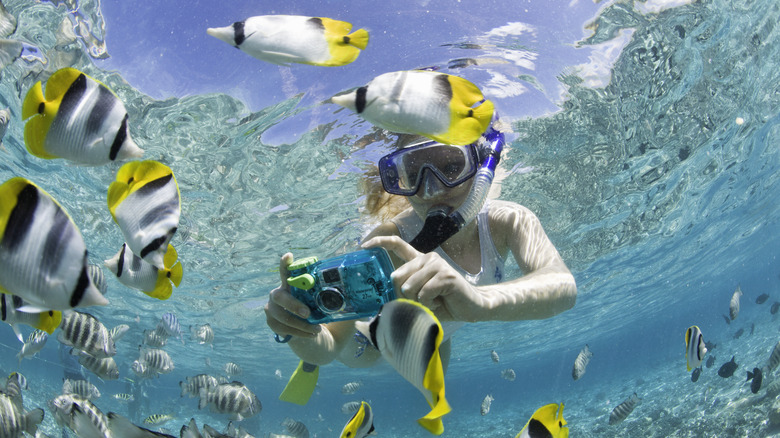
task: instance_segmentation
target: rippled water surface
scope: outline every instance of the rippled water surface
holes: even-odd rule
[[[182,224],[173,242],[186,271],[183,284],[163,303],[110,281],[110,307],[89,309],[109,327],[125,322],[133,328],[118,347],[121,380],[96,383],[104,395],[96,403],[103,411],[118,411],[138,423],[151,414],[170,413],[176,418],[163,426],[174,435],[192,417],[223,430],[227,417],[198,410],[195,399],[180,398],[179,381],[199,373],[220,373],[228,360],[245,368],[241,378],[263,401],[263,413],[243,423],[257,436],[283,432],[286,416],[305,422],[312,436],[335,436],[347,420],[340,405],[363,398],[372,402],[379,436],[423,436],[415,420],[428,411],[421,395],[386,366],[366,372],[333,365],[322,368],[318,390],[305,408],[276,400],[298,359],[285,347],[274,342],[261,308],[278,281],[278,257],[285,252],[324,257],[351,250],[376,222],[364,216],[359,180],[395,138],[324,100],[387,71],[431,66],[470,79],[491,99],[514,131],[502,162],[501,197],[534,209],[578,281],[578,301],[574,309],[545,321],[477,324],[461,329],[455,337],[446,393],[454,411],[445,418],[445,436],[515,436],[538,406],[563,401],[572,436],[776,436],[780,431],[767,421],[775,396],[751,393],[744,372],[764,365],[778,339],[778,320],[769,307],[780,298],[780,226],[780,71],[779,2],[771,1],[480,2],[480,6],[422,1],[391,2],[373,8],[360,4],[290,2],[276,9],[197,2],[129,6],[133,3],[4,1],[9,17],[2,36],[26,43],[24,56],[3,66],[0,87],[0,107],[10,107],[12,118],[0,149],[0,181],[24,175],[52,194],[78,223],[94,263],[115,255],[123,240],[106,207],[106,190],[119,166],[85,167],[29,156],[24,146],[20,104],[29,88],[61,67],[74,66],[103,81],[127,103],[133,136],[148,158],[164,162],[174,170],[182,196]],[[204,34],[206,29],[255,15],[275,13],[333,16],[370,28],[370,47],[350,66],[324,70],[307,66],[279,67],[257,61]],[[144,329],[152,328],[164,312],[175,312],[184,326],[209,322],[216,332],[214,347],[173,342],[166,348],[176,363],[175,372],[145,383],[130,371]],[[8,327],[0,332],[2,371],[21,370],[30,381],[24,407],[42,407],[59,392],[65,367],[57,341],[51,338],[39,358],[17,364],[14,356],[21,346]],[[708,354],[718,359],[694,384],[685,370],[684,332],[695,323],[716,346]],[[643,401],[622,424],[608,426],[610,411],[635,391]],[[573,359],[586,343],[594,353],[586,375],[575,383],[570,376]],[[738,284],[744,292],[740,317],[727,325],[728,301]],[[733,378],[722,379],[715,370],[734,355],[739,367]],[[364,384],[356,395],[342,395],[340,386],[359,379]],[[479,415],[480,404],[488,392],[495,398],[488,416]],[[109,397],[119,391],[138,395],[129,406]],[[49,412],[42,430],[60,436]],[[510,383],[500,376],[505,368],[514,368],[518,378]],[[764,305],[754,302],[764,292],[771,297]],[[491,362],[490,349],[499,352],[500,363]]]

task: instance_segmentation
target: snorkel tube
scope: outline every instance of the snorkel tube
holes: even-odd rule
[[[503,133],[495,129],[492,123],[476,144],[481,161],[480,167],[474,177],[472,188],[463,204],[451,213],[443,209],[432,209],[428,214],[421,230],[410,243],[417,250],[424,253],[432,251],[456,233],[475,218],[486,200],[495,175],[495,170],[499,162],[505,139]],[[498,116],[494,115],[493,122],[497,120]]]

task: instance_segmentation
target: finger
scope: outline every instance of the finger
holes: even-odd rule
[[[399,277],[399,284],[400,293],[407,298],[416,301],[420,301],[421,297],[421,293],[425,290],[425,286],[433,279],[436,274],[436,270],[424,265],[419,268],[407,270],[410,274],[401,282]],[[403,266],[405,268],[411,264],[416,264],[416,260]]]
[[[280,275],[281,282],[283,287],[287,287],[287,280],[289,276],[288,266],[293,262],[293,254],[288,252],[283,255],[280,259],[279,271]]]
[[[291,314],[294,314],[301,318],[307,318],[310,314],[310,310],[306,304],[297,299],[290,293],[288,288],[279,288],[272,291],[270,294],[269,300]]]
[[[378,236],[370,239],[362,244],[362,248],[367,248],[379,246],[393,252],[397,256],[406,262],[410,261],[422,254],[413,247],[398,236]]]
[[[320,325],[316,324],[311,324],[287,311],[281,307],[269,302],[265,308],[267,325],[276,333],[282,336],[289,334],[294,336],[305,337],[314,337],[321,329]]]

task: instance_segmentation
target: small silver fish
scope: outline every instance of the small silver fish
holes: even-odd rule
[[[593,354],[589,349],[589,347],[586,343],[586,345],[579,353],[574,362],[572,372],[572,376],[575,381],[582,377],[586,373],[586,368]]]
[[[494,350],[491,350],[490,354],[491,356],[491,358],[494,363],[498,363],[500,360],[498,353]]]
[[[88,400],[93,400],[99,398],[101,394],[97,387],[88,381],[80,379],[77,380],[65,379],[63,383],[62,390],[62,394],[74,394]]]
[[[74,353],[78,356],[78,362],[87,369],[99,377],[105,380],[114,380],[119,378],[119,371],[115,360],[111,357],[100,359],[83,352]]]
[[[214,332],[210,325],[207,322],[206,324],[190,326],[190,330],[192,339],[196,341],[200,344],[207,344],[212,345],[214,338]]]
[[[642,400],[638,398],[636,392],[633,395],[617,406],[613,410],[610,415],[609,421],[609,425],[613,425],[617,424],[621,422],[633,411],[637,404]]]
[[[484,398],[481,404],[480,412],[482,416],[486,415],[490,410],[492,402],[494,399],[491,394],[487,394]]]
[[[28,357],[32,357],[43,349],[48,339],[48,334],[42,330],[36,329],[28,335],[28,336],[22,347],[21,351],[17,354],[17,358],[20,364],[22,359]]]
[[[361,401],[350,401],[352,402],[347,402],[342,405],[341,409],[342,413],[347,414],[351,414],[355,413],[359,409],[361,405]]]
[[[205,374],[200,374],[192,377],[186,377],[185,381],[181,381],[179,382],[181,389],[181,397],[188,395],[191,397],[195,397],[199,396],[201,388],[207,391],[219,385],[218,381],[215,377]]]
[[[132,394],[126,393],[117,393],[119,394],[114,394],[113,397],[114,398],[120,401],[127,402],[134,401],[134,397]]]
[[[514,370],[510,368],[507,368],[501,372],[501,377],[506,380],[510,381],[514,381],[516,378],[516,374]]]
[[[233,362],[227,362],[224,369],[228,377],[237,376],[237,375],[241,375],[243,372],[242,368],[237,364]]]
[[[769,359],[767,366],[770,372],[774,370],[780,363],[780,340],[774,347]]]
[[[359,390],[362,386],[362,382],[357,381],[353,381],[348,383],[344,385],[343,386],[341,390],[342,394],[346,394],[350,395],[353,394]]]
[[[167,414],[154,414],[149,416],[143,420],[144,423],[150,425],[160,425],[165,423],[175,418],[174,416]]]
[[[738,286],[731,298],[729,306],[729,315],[731,320],[735,320],[738,315],[740,308],[740,298],[743,294],[739,286]]]
[[[293,419],[288,416],[281,424],[286,427],[289,433],[293,436],[297,438],[309,438],[310,434],[307,428],[304,423]]]

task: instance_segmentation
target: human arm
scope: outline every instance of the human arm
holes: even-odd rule
[[[392,275],[395,287],[400,296],[418,301],[430,308],[441,320],[470,321],[544,319],[571,308],[576,300],[576,287],[574,279],[555,248],[547,237],[537,217],[529,210],[517,204],[505,202],[496,202],[491,206],[490,223],[491,234],[500,253],[511,251],[518,265],[526,275],[517,279],[487,286],[473,286],[459,273],[435,252],[424,254],[417,251],[394,233],[392,228],[385,226],[373,231],[363,247],[381,246],[391,251],[401,263]]]

